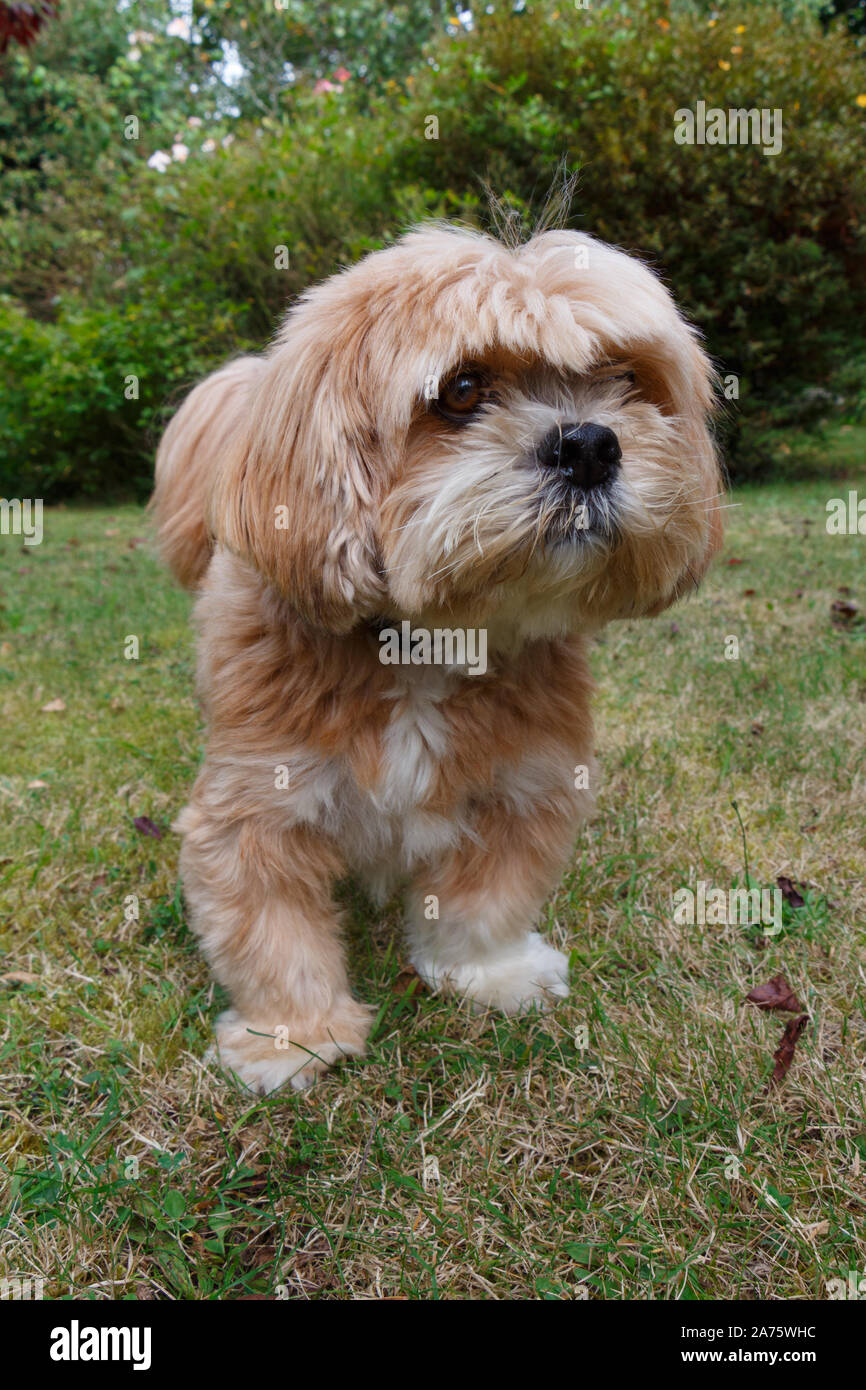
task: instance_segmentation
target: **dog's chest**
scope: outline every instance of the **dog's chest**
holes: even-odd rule
[[[466,828],[457,805],[447,815],[430,807],[439,782],[441,765],[455,756],[453,732],[446,714],[448,679],[444,678],[396,684],[390,696],[391,710],[381,735],[377,774],[372,784],[362,788],[356,783],[347,800],[341,841],[359,866],[386,859],[404,869],[457,843]],[[352,802],[356,803],[358,815],[350,813]]]
[[[457,792],[444,808],[441,793],[442,764],[451,764],[455,754],[454,727],[446,711],[454,680],[443,673],[426,671],[424,679],[397,676],[386,697],[387,717],[378,721],[376,769],[361,776],[350,748],[345,754],[318,757],[311,749],[290,759],[288,806],[292,819],[314,825],[336,842],[347,864],[376,878],[409,872],[415,865],[456,845],[469,829],[462,805],[466,798]],[[359,727],[357,737],[360,744],[365,730]]]
[[[477,841],[477,806],[494,796],[510,814],[525,815],[552,795],[561,797],[571,784],[576,751],[590,732],[578,699],[560,705],[560,728],[545,713],[544,699],[550,700],[555,682],[548,679],[542,692],[535,690],[532,671],[505,686],[495,677],[469,677],[430,667],[398,669],[373,703],[356,702],[356,720],[347,722],[342,750],[326,753],[310,744],[290,757],[288,807],[292,820],[315,826],[336,843],[347,866],[365,872],[383,892],[387,882],[469,840]]]

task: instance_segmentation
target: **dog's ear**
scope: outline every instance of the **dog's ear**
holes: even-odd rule
[[[642,361],[644,391],[664,412],[676,416],[681,435],[683,453],[689,464],[689,493],[681,505],[688,510],[694,523],[688,527],[692,541],[687,567],[673,590],[646,611],[646,616],[655,616],[664,611],[691,589],[697,588],[724,540],[722,519],[725,485],[718,453],[711,430],[712,419],[717,404],[715,395],[717,379],[712,363],[701,347],[695,334],[681,323],[681,331],[660,345],[656,360],[648,353]]]
[[[385,588],[378,569],[374,522],[380,482],[375,428],[368,409],[370,382],[365,379],[363,342],[365,321],[362,306],[338,324],[328,303],[318,313],[315,292],[292,311],[269,354],[250,402],[248,421],[221,462],[211,497],[210,526],[218,540],[252,561],[306,619],[333,632],[347,632],[361,620],[383,611]]]
[[[717,376],[710,360],[694,337],[690,335],[682,374],[683,382],[675,402],[682,422],[683,434],[688,443],[698,493],[697,506],[704,511],[704,545],[692,567],[692,576],[695,584],[699,583],[723,543],[723,505],[725,485],[718,453],[711,429],[712,418],[717,406],[716,394]]]

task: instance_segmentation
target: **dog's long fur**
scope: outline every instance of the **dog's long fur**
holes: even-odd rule
[[[574,768],[594,768],[586,637],[609,619],[657,613],[697,584],[721,539],[719,471],[708,428],[713,375],[698,342],[659,280],[637,260],[581,234],[549,230],[516,249],[468,231],[436,226],[420,229],[303,295],[265,356],[232,362],[193,391],[169,427],[158,454],[154,507],[165,557],[182,583],[198,589],[199,685],[210,729],[206,761],[177,827],[184,836],[181,867],[193,927],[234,1005],[217,1026],[222,1061],[255,1089],[306,1084],[344,1054],[363,1051],[370,1011],[351,995],[330,888],[349,870],[364,875],[379,897],[404,880],[411,959],[427,984],[512,1012],[566,994],[566,960],[530,928],[593,801]],[[593,494],[591,525],[574,529],[575,494],[540,464],[541,439],[575,420],[612,429],[623,453],[616,478]],[[416,628],[485,627],[491,656],[485,675],[459,667],[381,664],[380,628],[406,619]],[[490,387],[482,409],[458,426],[433,406],[440,385],[469,364]]]

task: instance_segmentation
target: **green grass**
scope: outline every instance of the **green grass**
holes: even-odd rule
[[[310,1092],[254,1099],[223,1077],[207,1054],[219,999],[184,921],[171,819],[183,804],[203,751],[194,695],[189,603],[157,565],[141,510],[49,510],[41,548],[0,536],[0,702],[2,733],[0,894],[3,1241],[2,1274],[42,1274],[46,1297],[216,1298],[245,1296],[454,1298],[823,1298],[826,1281],[866,1265],[866,1116],[864,1112],[864,740],[866,624],[830,620],[834,599],[864,598],[863,538],[826,536],[824,502],[854,482],[776,484],[736,494],[726,549],[697,598],[651,623],[611,626],[595,652],[601,790],[596,818],[580,834],[569,871],[546,910],[545,930],[572,953],[572,997],[547,1017],[471,1018],[453,1003],[403,990],[398,903],[379,913],[345,885],[355,989],[379,1008],[368,1059],[345,1065]],[[744,823],[750,877],[769,887],[781,873],[807,886],[805,908],[789,909],[778,938],[734,926],[675,926],[672,893],[697,879],[725,888],[745,880],[744,845],[734,801]],[[785,1018],[744,1003],[748,990],[782,970],[812,1016],[783,1085],[766,1088]],[[166,831],[162,839],[142,836],[132,823],[145,814]],[[140,638],[140,660],[123,659],[127,636]],[[729,635],[739,637],[740,659],[723,658]]]

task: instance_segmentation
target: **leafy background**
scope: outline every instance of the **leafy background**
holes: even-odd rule
[[[180,395],[201,373],[233,353],[264,345],[293,294],[427,215],[489,224],[486,182],[531,226],[561,159],[581,172],[572,223],[639,253],[660,269],[702,330],[722,372],[738,376],[740,395],[719,425],[730,466],[738,478],[821,468],[821,428],[830,421],[862,419],[866,291],[863,6],[793,0],[779,8],[760,3],[709,5],[698,0],[636,0],[583,9],[564,3],[496,3],[458,11],[437,3],[274,4],[170,0],[64,0],[28,46],[11,40],[0,58],[0,372],[0,490],[42,497],[147,495],[157,432]],[[785,142],[778,158],[751,146],[683,147],[673,141],[674,111],[702,99],[716,106],[781,108]],[[288,268],[275,268],[277,246],[288,248]],[[130,375],[140,379],[137,400],[124,390]]]

